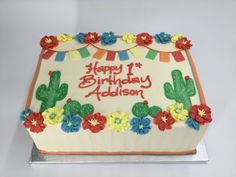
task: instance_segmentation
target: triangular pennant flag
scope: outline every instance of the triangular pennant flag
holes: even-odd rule
[[[76,61],[80,59],[81,58],[78,51],[76,50],[72,50],[74,51],[69,51],[69,59],[72,61]]]
[[[77,50],[79,51],[79,52],[82,58],[85,58],[90,56],[90,54],[87,48],[85,47]]]
[[[139,49],[136,47],[135,48],[129,49],[129,50],[134,57],[136,58],[140,58],[141,57],[141,53]]]
[[[103,59],[101,58],[105,55],[106,51],[101,49],[98,49],[93,56],[93,58],[100,59],[98,60]]]
[[[56,51],[48,50],[44,52],[42,56],[43,59],[48,60],[55,52]]]
[[[107,51],[107,53],[106,60],[109,61],[114,61],[115,60],[116,52],[114,51]]]
[[[146,57],[146,58],[154,60],[157,54],[157,51],[150,49],[147,54]]]
[[[174,51],[176,52],[172,52],[172,54],[173,56],[176,61],[176,62],[180,62],[185,60],[185,59],[181,51]]]
[[[170,57],[169,52],[159,52],[160,62],[169,62],[170,61]]]
[[[65,55],[67,53],[63,52],[57,52],[55,59],[55,61],[64,61]]]
[[[128,60],[129,60],[129,57],[127,51],[119,51],[118,54],[119,58],[121,61]]]

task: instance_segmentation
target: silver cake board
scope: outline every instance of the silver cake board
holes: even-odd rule
[[[43,154],[39,153],[35,145],[33,143],[33,146],[29,162],[31,164],[79,164],[100,163],[204,163],[208,161],[209,160],[204,141],[201,141],[197,147],[197,151],[196,154],[186,155],[61,155]]]

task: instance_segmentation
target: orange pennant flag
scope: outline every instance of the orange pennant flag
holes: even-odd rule
[[[168,52],[159,52],[160,62],[169,62],[170,60],[170,56]]]
[[[100,60],[104,55],[105,55],[106,51],[101,49],[98,49],[93,56],[95,58]]]

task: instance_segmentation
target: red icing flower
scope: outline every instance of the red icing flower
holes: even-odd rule
[[[203,125],[206,123],[210,123],[212,120],[211,113],[211,109],[206,105],[202,104],[200,105],[196,105],[192,106],[192,107],[190,111],[190,117],[192,118],[200,124]]]
[[[42,132],[46,126],[43,122],[44,120],[42,115],[40,114],[42,113],[36,113],[34,112],[30,114],[25,121],[23,125],[27,128],[30,128],[30,131],[36,133]]]
[[[86,33],[84,37],[85,43],[90,44],[96,43],[99,42],[100,38],[98,34],[98,33],[95,32],[91,33],[93,32],[88,32],[87,35]]]
[[[105,127],[106,119],[107,118],[99,113],[94,113],[96,114],[89,114],[85,117],[84,117],[82,125],[83,127],[83,129],[89,129],[91,132],[96,133],[104,129]]]
[[[45,49],[48,49],[58,46],[58,42],[59,43],[56,37],[52,36],[45,36],[41,39],[40,43],[41,47]]]
[[[153,38],[150,34],[146,33],[141,33],[137,35],[136,36],[136,40],[137,44],[142,46],[151,44],[153,39]]]
[[[176,47],[180,49],[186,50],[190,48],[192,45],[190,40],[189,40],[185,37],[178,39],[175,44]]]
[[[154,124],[156,124],[161,131],[164,131],[165,129],[169,129],[173,128],[170,126],[175,123],[175,120],[174,120],[169,112],[163,111],[164,112],[159,112],[153,120]]]

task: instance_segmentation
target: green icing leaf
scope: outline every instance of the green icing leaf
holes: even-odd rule
[[[149,109],[148,105],[147,105],[142,102],[139,102],[135,104],[132,108],[132,113],[137,117],[146,117],[149,113]]]
[[[157,106],[153,106],[149,108],[149,115],[154,118],[155,118],[158,113],[162,111],[163,110],[159,107]]]
[[[83,105],[82,105],[79,113],[81,117],[84,117],[91,113],[91,115],[94,111],[94,109],[93,105],[89,104],[85,104]]]
[[[79,114],[81,106],[81,104],[77,101],[72,101],[70,102],[65,104],[64,107],[64,111],[65,115],[68,114],[76,114],[74,115]]]

